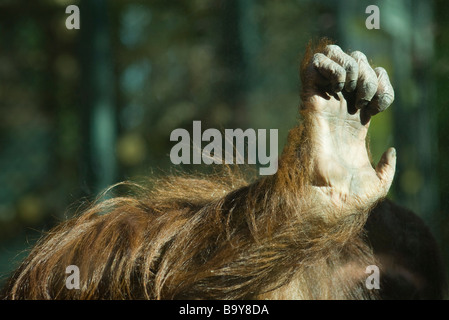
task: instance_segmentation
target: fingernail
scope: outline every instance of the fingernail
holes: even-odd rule
[[[358,101],[356,105],[356,108],[359,109],[366,107],[368,104],[370,102],[364,99],[362,99]]]
[[[355,90],[357,82],[356,80],[351,80],[353,81],[350,81],[347,85],[345,89],[347,92],[351,92]]]
[[[333,91],[336,92],[340,92],[343,88],[345,83],[343,82],[338,82],[340,83],[336,83],[334,86]]]
[[[396,157],[397,156],[396,151],[396,149],[395,148],[391,148],[390,150],[390,154],[392,157]]]

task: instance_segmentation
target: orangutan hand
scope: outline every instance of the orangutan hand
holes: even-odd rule
[[[351,204],[365,206],[373,203],[386,195],[391,185],[395,173],[396,153],[395,148],[389,148],[383,155],[375,169],[371,164],[367,149],[366,138],[370,122],[372,116],[386,109],[394,101],[394,92],[385,69],[381,68],[372,69],[365,55],[357,51],[347,54],[335,45],[328,45],[319,53],[315,53],[305,65],[302,71],[303,87],[301,112],[306,119],[305,124],[310,133],[310,144],[312,149],[313,177],[312,185],[323,196],[331,200],[333,205],[347,205]]]

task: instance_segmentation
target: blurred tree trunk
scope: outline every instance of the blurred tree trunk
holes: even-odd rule
[[[247,117],[245,105],[246,67],[244,56],[243,46],[241,34],[242,14],[239,5],[239,1],[235,0],[227,0],[221,2],[221,37],[219,37],[218,54],[222,64],[223,76],[222,82],[221,99],[227,106],[232,115],[231,123],[227,126],[238,127],[245,127],[247,122]]]
[[[83,141],[85,162],[87,167],[83,168],[83,181],[88,189],[88,193],[95,193],[116,181],[117,166],[115,152],[116,132],[117,128],[114,86],[114,77],[111,44],[110,40],[107,3],[103,0],[92,1],[82,0],[80,6],[81,26],[80,30],[81,34],[80,56],[82,63],[82,73],[81,104],[83,116],[84,134]]]
[[[449,78],[449,6],[449,2],[445,0],[437,0],[435,3],[435,24],[436,28],[435,33],[435,57],[433,71],[435,75],[435,81],[437,96],[435,107],[437,112],[439,147],[439,164],[438,168],[439,178],[441,212],[441,216],[443,220],[441,226],[442,240],[446,261],[446,265],[449,266],[449,168],[448,164],[449,154],[449,127],[447,124],[449,117],[449,91],[447,90]]]

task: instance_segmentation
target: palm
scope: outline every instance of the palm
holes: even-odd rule
[[[370,123],[362,124],[360,118],[360,110],[353,114],[348,113],[347,101],[340,92],[337,97],[331,97],[327,100],[319,95],[314,96],[305,106],[311,111],[311,135],[314,148],[314,184],[319,187],[330,188],[342,196],[353,195],[362,197],[381,182],[371,164],[367,150],[365,141]]]

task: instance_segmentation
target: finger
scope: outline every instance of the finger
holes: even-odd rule
[[[355,51],[351,53],[351,57],[358,63],[359,69],[357,84],[357,89],[355,107],[358,109],[360,109],[367,106],[377,92],[378,85],[378,81],[377,76],[375,72],[371,67],[365,55],[359,51]]]
[[[344,52],[339,46],[335,45],[328,45],[325,50],[325,53],[327,57],[341,65],[345,69],[346,73],[345,85],[344,87],[347,92],[351,92],[354,91],[357,85],[358,75],[359,71],[359,67],[356,61],[350,56]]]
[[[376,173],[380,180],[382,189],[384,190],[384,194],[386,195],[393,181],[396,165],[396,150],[393,148],[389,148],[382,156],[376,168]]]
[[[312,59],[312,64],[314,68],[321,76],[321,82],[317,81],[318,85],[326,87],[329,86],[329,90],[333,92],[339,92],[343,89],[345,82],[346,76],[346,72],[344,68],[334,61],[327,57],[321,53],[316,53]]]
[[[378,78],[378,88],[376,94],[372,100],[367,106],[370,115],[374,115],[385,110],[393,103],[394,99],[394,90],[391,84],[387,73],[385,69],[380,67],[374,69],[375,72]]]

